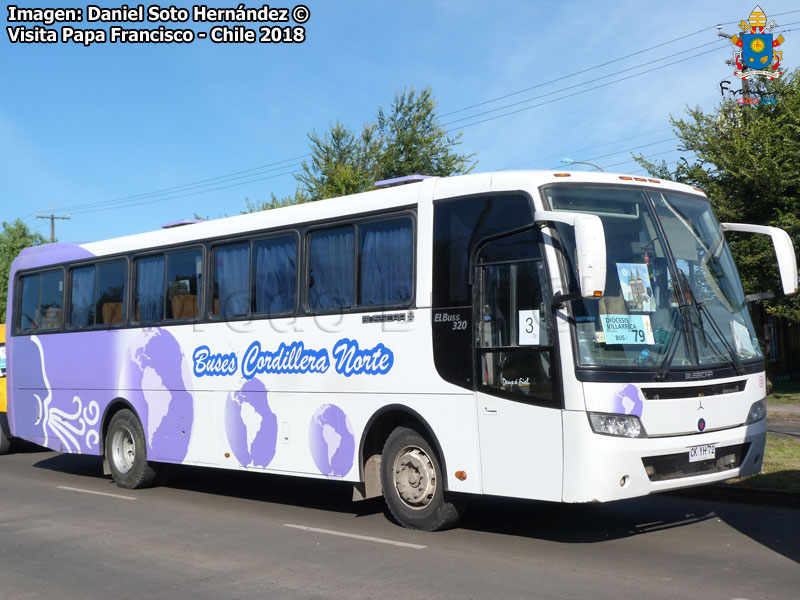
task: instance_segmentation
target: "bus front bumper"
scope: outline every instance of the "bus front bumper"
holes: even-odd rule
[[[707,484],[756,473],[761,470],[766,438],[766,419],[749,425],[690,435],[634,439],[596,434],[591,430],[586,413],[581,411],[563,411],[564,439],[570,441],[564,444],[564,473],[562,497],[564,502],[602,502],[636,497],[669,490]],[[714,458],[695,457],[690,462],[690,450],[696,455],[709,446],[714,446]]]

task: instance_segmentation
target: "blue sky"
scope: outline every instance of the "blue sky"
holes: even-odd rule
[[[419,0],[308,0],[310,13],[305,44],[214,44],[204,39],[185,45],[61,44],[11,44],[6,33],[8,4],[3,5],[0,49],[3,92],[0,96],[0,221],[20,218],[49,236],[49,221],[35,219],[33,212],[73,215],[70,221],[56,221],[56,234],[60,241],[90,241],[156,229],[164,223],[198,214],[214,218],[243,210],[246,198],[257,201],[294,192],[297,158],[308,151],[306,132],[326,130],[337,119],[356,131],[392,100],[395,90],[430,85],[439,103],[440,120],[454,130],[463,127],[462,151],[478,153],[478,170],[557,167],[562,156],[591,161],[620,173],[638,170],[627,149],[670,162],[679,158],[667,116],[682,114],[686,105],[712,109],[721,100],[718,84],[723,78],[739,85],[726,61],[733,45],[717,37],[716,23],[729,23],[722,30],[733,34],[757,3],[753,0],[690,2],[562,2]],[[760,6],[785,34],[783,65],[792,70],[800,64],[800,8],[794,0],[762,0]],[[580,94],[474,125],[468,124],[576,92]],[[683,39],[599,68],[592,67],[685,35]],[[44,1],[18,6],[85,8],[86,4]],[[538,85],[535,89],[458,113],[446,114]],[[596,86],[659,66],[657,70],[600,88]],[[524,100],[514,107],[460,121],[456,120]],[[594,83],[588,81],[665,58]],[[576,87],[535,100],[527,99],[570,87]],[[236,2],[220,1],[211,7],[235,6]],[[123,3],[95,2],[100,6],[117,7]],[[275,2],[272,7],[291,7],[295,4]],[[128,197],[116,206],[107,202]],[[174,187],[171,193],[151,195]]]

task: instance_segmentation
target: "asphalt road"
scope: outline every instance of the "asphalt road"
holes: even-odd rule
[[[622,599],[797,599],[800,594],[800,510],[715,502],[672,496],[658,496],[603,505],[563,505],[482,498],[473,503],[460,529],[435,534],[405,530],[387,521],[381,499],[351,504],[349,486],[336,483],[195,468],[182,469],[179,479],[168,487],[131,491],[121,490],[101,474],[99,458],[55,454],[27,446],[18,453],[0,458],[0,599],[72,598],[241,599],[379,598],[392,600],[537,598]]]
[[[768,417],[767,422],[768,432],[770,433],[777,434],[782,437],[787,437],[800,438],[800,414],[796,418],[793,414],[791,418],[785,417]]]

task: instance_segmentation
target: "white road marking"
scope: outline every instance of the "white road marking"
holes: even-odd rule
[[[139,498],[95,491],[76,488],[72,487],[64,486],[57,486],[59,489],[89,494],[104,496],[120,499],[129,500],[136,500]]]
[[[380,543],[415,549],[424,549],[428,546],[415,544],[387,539],[344,532],[335,531],[299,525],[293,524],[284,524],[284,526],[305,531],[328,534],[338,536],[345,537],[367,541]]]

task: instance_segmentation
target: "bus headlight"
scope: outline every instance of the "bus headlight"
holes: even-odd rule
[[[598,413],[589,412],[588,415],[592,430],[596,433],[614,436],[634,438],[643,438],[647,437],[645,430],[639,418],[635,415],[629,415]]]
[[[764,398],[752,404],[750,408],[746,422],[746,424],[749,424],[757,422],[763,419],[766,415],[767,411],[766,398]]]

